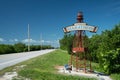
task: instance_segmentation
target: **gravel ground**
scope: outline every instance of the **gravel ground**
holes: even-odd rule
[[[82,76],[90,78],[97,78],[99,80],[112,80],[108,75],[104,75],[97,73],[99,72],[95,72],[89,73],[91,72],[84,73],[82,70],[77,72],[75,71],[75,67],[71,72],[70,74],[69,71],[65,71],[63,66],[59,66],[61,67],[57,67],[59,73],[71,75],[75,75]]]

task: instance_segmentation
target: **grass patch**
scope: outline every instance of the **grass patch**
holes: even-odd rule
[[[114,80],[120,80],[120,73],[116,74],[118,73],[114,74],[111,74],[110,77]]]
[[[70,56],[71,55],[66,54],[68,53],[62,50],[58,50],[54,51],[50,53],[40,56],[37,57],[29,60],[27,61],[25,61],[17,65],[28,65],[26,66],[22,69],[17,71],[19,75],[24,77],[29,78],[32,80],[98,80],[94,78],[89,78],[77,76],[65,75],[64,75],[57,73],[57,69],[56,71],[55,66],[59,65],[63,65],[67,63],[68,63]],[[7,68],[2,71],[13,70],[11,69],[15,66],[10,67],[12,68]]]

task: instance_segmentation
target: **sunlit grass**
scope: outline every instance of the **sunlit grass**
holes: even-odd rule
[[[25,65],[26,65],[25,67],[21,69],[17,69],[16,71],[18,72],[19,76],[21,76],[26,78],[30,78],[32,80],[97,80],[93,78],[87,78],[78,76],[66,75],[58,73],[56,69],[55,70],[55,66],[62,66],[67,63],[68,63],[69,59],[70,59],[70,55],[68,55],[66,51],[61,50],[57,50],[55,51],[54,51],[50,53],[43,55],[37,57],[23,62],[18,64],[2,70],[1,69],[0,73],[2,76],[5,72],[9,72],[13,71],[13,68],[14,70],[16,66]],[[18,79],[13,79],[16,80]]]
[[[110,75],[113,80],[120,80],[120,72],[119,74],[115,73],[117,74],[112,74]]]
[[[93,78],[88,78],[77,76],[64,75],[57,73],[57,69],[56,71],[55,66],[59,65],[62,66],[67,63],[68,63],[70,56],[71,55],[68,55],[65,51],[59,50],[57,50],[48,54],[43,55],[36,58],[32,59],[28,61],[23,62],[23,64],[24,64],[28,65],[23,69],[20,71],[19,70],[19,75],[21,75],[21,76],[29,78],[33,80],[97,80]]]
[[[78,76],[74,76],[66,75],[59,74],[55,68],[55,66],[62,66],[67,63],[68,63],[69,59],[70,59],[70,55],[68,55],[66,51],[61,50],[57,50],[55,51],[54,51],[50,53],[40,56],[37,57],[23,62],[16,65],[12,66],[8,68],[6,68],[0,71],[0,75],[2,75],[6,72],[10,72],[13,71],[14,67],[15,69],[15,66],[23,65],[27,65],[22,69],[16,70],[19,74],[19,75],[24,77],[29,78],[32,80],[97,80],[93,78],[87,78]],[[92,69],[98,71],[102,71],[99,67],[98,63],[93,63],[92,61]],[[111,74],[110,78],[111,77],[114,80],[119,80],[120,78],[120,74]],[[15,80],[17,80],[16,78]]]

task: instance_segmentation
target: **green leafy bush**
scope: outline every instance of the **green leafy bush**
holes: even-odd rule
[[[4,54],[13,53],[15,52],[13,45],[7,45],[1,44],[0,47],[0,54]]]
[[[120,71],[120,60],[119,62],[120,58],[120,48],[116,49],[118,50],[111,50],[107,52],[103,53],[100,54],[101,59],[100,57],[101,61],[100,59],[101,62],[100,63],[101,68],[103,68],[105,72],[105,73],[109,74],[114,73],[119,73]]]

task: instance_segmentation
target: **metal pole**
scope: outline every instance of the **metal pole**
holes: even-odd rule
[[[77,68],[79,68],[78,65],[78,53],[76,53],[76,71],[77,73],[79,69]]]
[[[70,64],[71,66],[72,64],[72,59],[73,61],[72,57],[73,59],[73,54],[71,52]]]
[[[90,63],[90,72],[92,72],[92,68],[91,61],[91,54],[89,54],[90,56],[89,55],[90,59],[89,57]]]
[[[28,25],[28,51],[30,51],[30,34],[29,27],[29,23]]]
[[[42,33],[40,36],[40,50],[42,50]]]
[[[84,52],[84,71],[86,74],[86,56]]]

